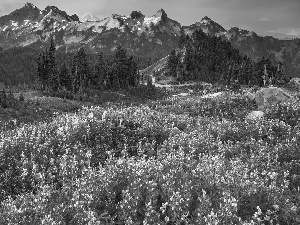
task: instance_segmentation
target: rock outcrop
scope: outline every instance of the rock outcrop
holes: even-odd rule
[[[266,88],[263,88],[254,94],[254,99],[258,107],[258,110],[262,111],[266,109],[269,106],[276,104],[280,102],[284,102],[289,100],[290,98],[291,100],[291,96],[284,92],[281,88],[275,87],[270,87]]]
[[[300,89],[300,78],[292,78],[289,83],[291,85],[295,87]]]
[[[251,111],[248,115],[247,113],[246,120],[258,120],[263,119],[265,113],[262,111]]]

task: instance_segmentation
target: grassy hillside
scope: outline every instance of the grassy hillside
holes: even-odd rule
[[[85,107],[76,112],[63,113],[45,121],[20,125],[11,130],[0,132],[0,224],[246,224],[300,224],[300,122],[300,100],[296,97],[290,102],[268,108],[263,119],[257,120],[245,120],[247,113],[255,109],[255,104],[242,94],[227,93],[218,98],[203,98],[203,92],[199,91],[188,96],[177,96],[130,106],[115,104]]]

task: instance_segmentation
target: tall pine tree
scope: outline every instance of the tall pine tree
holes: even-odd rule
[[[55,44],[53,38],[51,38],[50,41],[50,46],[48,50],[47,48],[44,52],[40,53],[37,59],[37,66],[36,70],[38,79],[42,85],[43,90],[47,89],[52,91],[56,91],[59,87],[59,78],[56,59],[56,51]]]
[[[53,38],[51,38],[50,41],[50,46],[48,52],[46,52],[48,60],[48,75],[50,88],[54,91],[57,91],[60,86],[59,76],[58,71],[56,59],[56,49],[55,44]]]
[[[172,50],[168,58],[167,67],[168,65],[169,71],[169,75],[172,76],[177,77],[177,72],[179,60],[179,58],[175,50]]]
[[[60,66],[59,73],[58,72],[59,76],[60,86],[64,89],[68,90],[72,90],[72,78],[70,72],[70,71],[66,62],[62,62],[64,63]]]
[[[80,48],[75,56],[74,56],[72,69],[73,87],[73,92],[78,92],[81,94],[83,94],[87,92],[88,88],[90,88],[91,78],[91,73],[89,65],[87,60],[87,56],[84,49]]]
[[[97,86],[102,89],[105,88],[107,88],[107,80],[108,76],[107,65],[105,62],[104,57],[102,52],[101,52],[98,54],[97,61],[95,68],[95,71],[94,80],[93,84]]]

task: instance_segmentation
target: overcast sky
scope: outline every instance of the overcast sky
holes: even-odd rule
[[[171,19],[174,19],[184,25],[189,25],[201,20],[205,16],[207,16],[227,29],[235,26],[256,32],[261,35],[270,35],[273,33],[279,33],[289,35],[295,35],[300,37],[300,0],[82,0],[78,1],[72,0],[31,0],[29,2],[37,6],[38,8],[43,9],[48,5],[53,5],[70,14],[76,14],[80,17],[85,13],[90,12],[101,18],[103,18],[115,13],[118,14],[129,15],[133,10],[140,11],[147,16],[155,14],[159,9],[163,8]],[[0,0],[0,16],[8,14],[14,10],[20,8],[25,5],[26,0]]]

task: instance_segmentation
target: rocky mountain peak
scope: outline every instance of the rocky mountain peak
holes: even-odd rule
[[[21,22],[25,20],[37,20],[40,15],[41,11],[31,3],[27,3],[21,8],[17,9],[9,14],[2,17],[0,17],[0,27],[6,25],[13,23],[10,21]]]
[[[44,12],[49,13],[52,9],[52,11],[59,12],[60,10],[55,6],[47,6],[44,11]]]
[[[132,13],[130,15],[131,18],[134,19],[139,19],[145,17],[145,15],[144,15],[139,11],[132,11]]]
[[[206,17],[203,17],[201,21],[206,21],[211,22],[212,21],[208,16],[204,16]]]
[[[54,16],[58,15],[68,21],[79,21],[79,17],[75,14],[71,16],[69,16],[66,12],[59,9],[55,6],[47,6],[43,12],[43,14],[49,16],[53,16],[54,14]]]
[[[256,32],[250,31],[236,27],[231,27],[231,29],[230,29],[225,33],[225,37],[232,42],[241,41],[245,41],[251,39],[255,39],[259,36],[255,33]],[[266,40],[269,38],[265,37],[265,41]],[[269,40],[268,40],[268,41],[272,42]]]
[[[70,16],[71,20],[76,21],[80,21],[80,20],[77,14],[72,14],[74,15]]]
[[[200,22],[196,22],[196,23],[186,27],[183,27],[186,33],[190,34],[195,30],[200,29],[206,33],[209,34],[217,35],[221,35],[222,33],[226,31],[221,25],[215,22],[210,18],[207,16],[206,16],[202,18]]]
[[[31,9],[36,9],[37,7],[31,3],[27,2],[24,7]]]
[[[166,14],[165,10],[161,8],[161,9],[157,11],[157,13]]]
[[[156,14],[155,13],[154,17],[161,18],[162,21],[165,21],[168,17],[164,9],[159,9],[161,10],[158,10]]]
[[[23,14],[24,15],[26,14],[39,13],[42,11],[36,7],[36,6],[31,3],[27,2],[23,7],[14,11],[9,15],[13,15],[12,14],[15,16],[19,14]]]
[[[232,27],[229,31],[229,33],[231,33],[237,35],[248,35],[252,33],[253,33],[255,32],[251,32],[247,30],[236,27]]]

